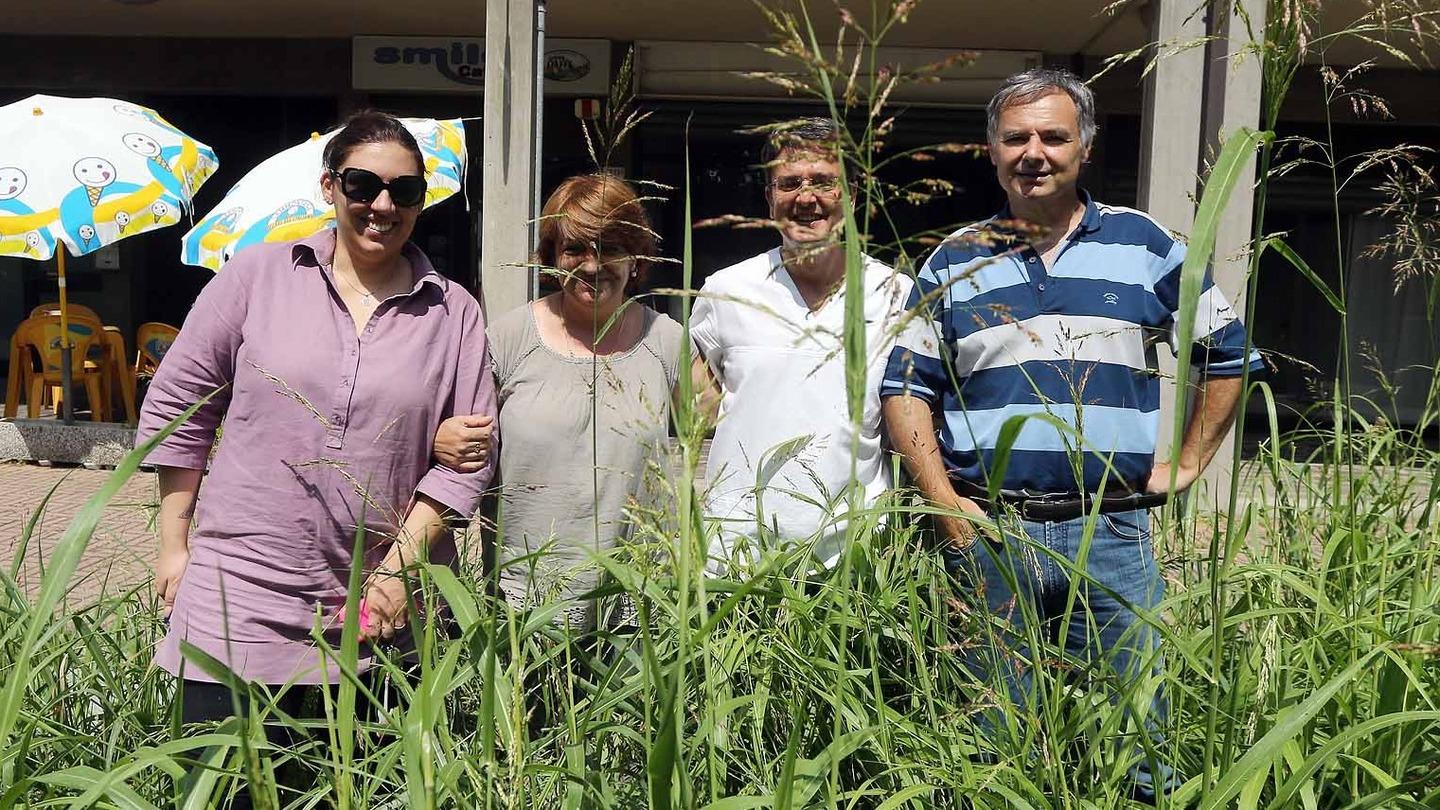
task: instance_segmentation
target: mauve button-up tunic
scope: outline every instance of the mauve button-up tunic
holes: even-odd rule
[[[182,675],[182,639],[220,660],[247,680],[270,684],[336,682],[338,670],[324,661],[310,635],[318,622],[336,648],[358,525],[366,526],[366,568],[380,563],[415,494],[422,493],[469,518],[493,472],[459,473],[432,463],[433,438],[441,420],[455,414],[496,414],[496,399],[480,306],[463,288],[439,275],[418,248],[404,246],[416,277],[412,290],[383,301],[359,336],[332,274],[335,233],[329,229],[299,242],[256,245],[237,254],[202,291],[149,387],[137,434],[139,444],[210,392],[223,389],[148,455],[152,464],[204,470],[217,429],[224,419],[223,434],[201,489],[189,537],[190,558],[155,662],[169,672]],[[454,561],[454,542],[446,538],[431,549],[431,562]],[[185,679],[212,680],[193,664],[184,665]],[[361,668],[369,665],[369,650],[361,649]]]

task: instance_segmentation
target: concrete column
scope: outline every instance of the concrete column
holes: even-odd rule
[[[1207,25],[1213,38],[1206,49],[1206,91],[1202,123],[1202,169],[1211,163],[1226,139],[1243,127],[1254,129],[1260,125],[1263,80],[1261,60],[1250,49],[1250,33],[1244,19],[1235,13],[1232,2],[1213,0]],[[1248,248],[1253,229],[1255,164],[1253,155],[1224,209],[1217,235],[1212,270],[1215,283],[1222,289],[1240,317],[1246,310],[1246,292],[1250,257]],[[1235,448],[1233,428],[1202,479],[1207,486],[1199,490],[1200,506],[1228,506]],[[1255,35],[1263,37],[1266,5],[1250,3],[1246,6]]]
[[[1248,52],[1250,34],[1243,19],[1234,13],[1230,2],[1217,2],[1211,16],[1211,33],[1217,37],[1207,49],[1205,107],[1202,115],[1206,165],[1219,151],[1221,144],[1241,127],[1256,129],[1260,126],[1262,85],[1262,67],[1257,54]],[[1242,313],[1249,257],[1245,252],[1252,234],[1254,203],[1253,187],[1248,183],[1255,178],[1255,161],[1253,155],[1240,183],[1232,194],[1217,236],[1214,266],[1215,281]],[[1246,4],[1256,36],[1262,36],[1266,10],[1263,4]]]
[[[1250,34],[1227,0],[1213,0],[1205,15],[1197,12],[1193,0],[1152,0],[1145,8],[1152,41],[1160,43],[1161,60],[1145,81],[1139,197],[1141,207],[1171,229],[1187,234],[1192,227],[1200,177],[1214,157],[1223,138],[1242,126],[1256,127],[1260,113],[1261,67],[1253,53],[1241,58]],[[1230,198],[1217,239],[1214,263],[1215,280],[1241,313],[1248,257],[1240,253],[1250,237],[1254,197],[1249,183],[1242,183]],[[1194,493],[1202,507],[1225,503],[1229,494],[1233,436],[1225,444]],[[1168,456],[1175,438],[1172,427],[1177,394],[1173,385],[1162,387],[1162,411],[1157,456]],[[1173,357],[1161,354],[1161,372],[1171,379],[1176,371]],[[1194,42],[1208,34],[1218,38],[1204,47],[1191,47],[1176,51],[1177,46]],[[1249,9],[1258,35],[1264,23],[1263,10]]]
[[[1141,9],[1149,25],[1149,40],[1158,44],[1159,60],[1144,82],[1138,205],[1172,230],[1187,234],[1193,222],[1196,157],[1200,148],[1201,116],[1204,81],[1205,53],[1195,46],[1176,51],[1180,45],[1202,38],[1206,34],[1204,16],[1195,13],[1193,0],[1152,0]]]
[[[489,320],[530,300],[533,273],[527,267],[535,241],[534,206],[538,185],[536,169],[541,140],[536,118],[536,100],[541,89],[537,72],[537,0],[487,0],[483,132],[483,157],[480,244],[480,296]]]
[[[1149,41],[1157,44],[1158,61],[1144,80],[1142,102],[1141,155],[1137,194],[1139,207],[1172,231],[1188,234],[1193,223],[1197,157],[1201,147],[1201,115],[1203,106],[1205,54],[1201,48],[1181,46],[1205,36],[1204,16],[1195,13],[1193,0],[1152,0],[1141,9],[1149,28]],[[1176,399],[1175,385],[1161,382],[1161,415],[1156,452],[1157,458],[1169,458],[1174,437],[1173,424]],[[1163,381],[1174,380],[1177,367],[1174,356],[1162,350],[1158,359]]]

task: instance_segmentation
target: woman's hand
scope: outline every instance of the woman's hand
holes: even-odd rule
[[[157,469],[160,505],[157,523],[160,545],[158,558],[155,567],[155,588],[162,602],[163,615],[169,618],[189,559],[188,536],[196,504],[197,495],[204,471],[159,465]]]
[[[417,493],[401,527],[399,535],[376,570],[370,575],[362,589],[362,607],[367,611],[360,623],[360,639],[366,641],[389,639],[406,626],[413,604],[406,578],[399,573],[423,558],[422,551],[431,547],[436,539],[447,531],[445,520],[446,508],[427,495]]]
[[[392,638],[407,625],[409,618],[410,597],[404,577],[398,574],[376,572],[366,583],[362,590],[363,596],[361,608],[366,614],[361,617],[359,637],[361,641],[373,642]]]
[[[434,441],[434,457],[440,464],[461,473],[474,473],[483,469],[489,464],[493,434],[493,417],[486,415],[461,415],[452,417],[441,423]]]
[[[180,547],[178,548],[162,548],[155,566],[155,585],[157,593],[162,601],[162,614],[168,618],[172,611],[178,589],[188,563],[189,555],[188,548]]]

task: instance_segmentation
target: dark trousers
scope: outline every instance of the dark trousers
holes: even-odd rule
[[[177,696],[181,722],[186,725],[215,723],[236,715],[237,704],[241,715],[248,715],[250,696],[245,693],[235,694],[226,684],[188,680],[181,680]],[[331,702],[338,700],[338,686],[293,685],[275,699],[275,709],[296,720],[313,720],[324,716],[322,689],[329,689]],[[291,750],[311,738],[304,731],[287,726],[274,717],[264,723],[264,734],[270,746]],[[303,788],[299,783],[303,778],[302,768],[280,769],[280,782]],[[249,810],[254,804],[247,788],[241,788],[230,807],[236,810]],[[366,701],[358,701],[356,709],[362,720],[372,718],[373,711]],[[373,670],[361,676],[373,689],[379,680]],[[272,691],[279,691],[279,687],[271,686]],[[324,744],[323,734],[319,739]]]

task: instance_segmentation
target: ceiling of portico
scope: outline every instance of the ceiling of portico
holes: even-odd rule
[[[344,37],[360,34],[483,35],[485,0],[300,0],[248,0],[239,3],[216,0],[159,0],[139,5],[119,0],[6,0],[0,15],[0,29],[14,33],[171,36]],[[990,10],[994,4],[980,0],[922,0],[909,24],[897,28],[892,44],[937,47],[985,47],[1074,52],[1112,23],[1133,39],[1144,35],[1137,13],[1123,13],[1118,21],[1094,15],[1105,2],[1088,3],[1069,0],[1014,0],[1003,15]],[[769,36],[764,18],[751,0],[549,0],[548,24],[552,35],[635,39],[754,41]],[[819,24],[832,29],[835,13],[829,0],[809,3]],[[845,5],[857,10],[869,8],[869,0],[854,0]]]
[[[485,0],[148,0],[4,0],[0,2],[0,33],[49,35],[259,37],[348,37],[359,34],[483,35]],[[1055,54],[1106,55],[1139,47],[1146,40],[1145,0],[1010,0],[1002,4],[987,0],[922,0],[907,25],[898,26],[886,42],[893,45],[948,48],[1037,50]],[[608,38],[618,40],[764,41],[771,35],[753,0],[549,0],[548,26],[551,36]],[[1325,0],[1326,17],[1333,23],[1353,18],[1365,6],[1365,0]],[[810,0],[809,5],[821,28],[833,30],[836,15],[831,0]],[[868,14],[870,0],[840,0],[849,8]],[[1352,49],[1331,57],[1334,62],[1354,61],[1359,55]],[[794,6],[796,0],[765,0],[768,6]]]

